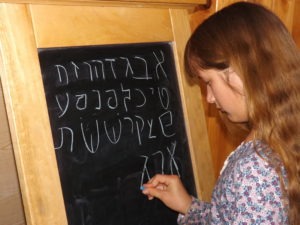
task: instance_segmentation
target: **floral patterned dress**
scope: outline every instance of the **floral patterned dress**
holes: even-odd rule
[[[229,156],[224,165],[223,169],[213,192],[211,203],[201,201],[193,197],[192,203],[188,212],[186,215],[179,215],[178,220],[179,225],[197,225],[203,224],[220,225],[224,224],[237,225],[263,225],[267,224],[274,225],[288,224],[288,218],[287,214],[288,204],[287,198],[283,193],[281,188],[280,179],[274,168],[263,159],[270,155],[271,150],[264,144],[260,141],[252,141],[243,143]],[[281,171],[284,176],[284,182],[283,186],[285,186],[287,181],[286,177],[286,173],[284,169],[280,164]]]

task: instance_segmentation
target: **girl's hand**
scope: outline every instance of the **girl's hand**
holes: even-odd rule
[[[147,195],[149,200],[152,200],[154,197],[160,199],[165,205],[174,210],[182,214],[186,214],[190,206],[192,201],[192,197],[188,194],[181,181],[179,177],[175,175],[155,175],[149,182],[143,185],[144,191],[143,189],[143,194]]]

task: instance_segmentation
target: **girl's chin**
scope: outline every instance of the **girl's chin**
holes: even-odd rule
[[[228,113],[224,111],[220,111],[225,115],[226,115],[226,116],[230,122],[235,123],[239,123],[240,121],[231,114]]]
[[[233,123],[243,123],[248,122],[248,120],[239,118],[234,116],[234,115],[231,114],[223,110],[219,109],[220,112],[225,116],[226,116],[229,121]]]
[[[230,122],[235,123],[241,123],[239,124],[243,123],[247,123],[249,121],[238,118],[235,118],[231,116],[228,114],[227,113],[227,117]]]

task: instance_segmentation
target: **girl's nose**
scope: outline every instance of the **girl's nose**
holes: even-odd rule
[[[208,103],[211,103],[209,104],[215,103],[215,98],[212,91],[210,86],[207,85],[207,92],[206,99]]]

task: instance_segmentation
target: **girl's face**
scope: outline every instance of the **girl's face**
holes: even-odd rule
[[[215,104],[218,109],[223,113],[225,113],[230,121],[239,123],[248,121],[248,112],[246,104],[246,100],[242,81],[238,75],[229,67],[228,69],[222,71],[214,69],[201,70],[199,73],[199,77],[206,83],[207,89],[207,96],[206,98],[208,103]]]

